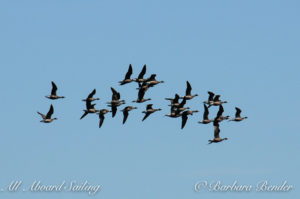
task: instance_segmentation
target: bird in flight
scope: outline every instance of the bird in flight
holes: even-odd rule
[[[57,120],[57,118],[51,118],[52,114],[54,113],[54,109],[52,103],[50,107],[50,108],[47,114],[45,115],[39,112],[36,112],[44,119],[39,122],[47,123],[50,123],[55,120]]]

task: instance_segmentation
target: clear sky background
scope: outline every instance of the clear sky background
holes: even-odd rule
[[[228,0],[224,1],[161,1],[157,0],[149,1],[132,0],[124,1],[81,1],[77,0],[69,1],[18,1],[2,0],[0,4],[0,64],[1,72],[0,84],[1,96],[0,133],[0,188],[5,187],[13,180],[23,180],[22,188],[29,187],[34,180],[41,180],[43,184],[59,184],[64,180],[82,183],[87,180],[92,184],[102,184],[102,190],[94,197],[107,199],[200,198],[295,198],[300,195],[299,186],[300,93],[299,67],[300,41],[300,1],[255,1]],[[120,87],[117,82],[123,79],[129,64],[133,65],[133,77],[137,76],[144,64],[148,66],[146,77],[155,72],[158,79],[167,82],[148,91],[145,97],[152,97],[153,106],[164,110],[150,116],[145,122],[141,122],[146,104],[136,105],[140,108],[130,113],[127,123],[123,126],[121,111],[113,119],[108,114],[102,128],[98,129],[98,117],[92,114],[79,121],[85,105],[82,101],[95,87],[101,100],[97,102],[96,108],[106,108],[105,103],[111,99],[111,86],[120,91],[122,98],[129,102],[137,98],[136,83]],[[203,113],[203,101],[207,99],[207,90],[213,91],[230,102],[224,106],[226,114],[233,116],[237,105],[249,119],[241,123],[221,123],[221,136],[230,138],[224,143],[207,145],[209,139],[213,138],[213,125],[198,125]],[[225,184],[231,184],[235,179],[241,184],[255,185],[259,181],[266,180],[275,185],[287,180],[295,189],[287,193],[195,193],[193,189],[196,182],[201,180],[215,181],[220,180]],[[184,130],[180,130],[181,120],[164,117],[169,111],[165,97],[173,97],[175,93],[184,94],[187,80],[192,84],[193,91],[200,95],[186,104],[190,107],[201,111],[190,118]],[[1,198],[17,199],[54,198],[91,198],[85,193],[5,193],[0,193]],[[41,118],[35,111],[46,113],[52,103],[55,109],[54,115],[58,120],[50,124],[40,123]],[[51,91],[51,81],[55,81],[58,87],[58,93],[67,97],[62,100],[52,101],[45,98]],[[211,118],[217,113],[217,107],[211,107]]]

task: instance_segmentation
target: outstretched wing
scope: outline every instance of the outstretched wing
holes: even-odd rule
[[[51,95],[55,95],[56,96],[57,87],[55,83],[53,81],[51,82],[52,84],[52,88]]]
[[[152,109],[152,105],[154,104],[148,104],[146,108],[146,110]]]
[[[94,107],[92,106],[94,105],[92,105],[90,100],[86,100],[86,109],[88,110]]]
[[[143,79],[144,76],[146,72],[146,63],[143,67],[143,68],[138,77],[138,79]]]
[[[219,100],[220,96],[221,95],[217,95],[215,96],[213,101],[219,101],[220,99]]]
[[[181,128],[182,130],[185,126],[188,118],[187,114],[183,114],[182,117],[182,124]]]
[[[217,114],[217,118],[216,116],[217,119],[221,117],[224,111],[224,109],[222,105],[220,105],[219,108],[219,110]]]
[[[156,74],[152,74],[147,80],[148,81],[155,81],[156,79],[155,80]]]
[[[142,120],[143,121],[151,115],[151,113],[147,112]]]
[[[178,103],[180,97],[176,92],[175,97],[173,101],[173,105],[175,103]]]
[[[214,99],[214,95],[216,94],[212,93],[214,92],[208,91],[209,97],[208,96],[208,101],[213,101]]]
[[[184,97],[181,103],[180,103],[178,108],[183,108],[186,103],[186,98]]]
[[[123,117],[124,115],[123,119],[123,123],[124,125],[127,119],[129,114],[128,111],[123,111]]]
[[[133,72],[132,67],[132,66],[130,63],[128,70],[128,71],[125,76],[125,79],[130,79],[131,76]]]
[[[240,117],[241,112],[242,112],[240,108],[236,107],[235,106],[236,112],[235,117],[238,118]]]
[[[50,108],[46,116],[46,119],[51,119],[51,117],[54,111],[53,105],[51,104]]]
[[[100,119],[99,123],[99,127],[100,129],[103,123],[105,118],[104,115],[104,114],[99,114],[99,119]]]
[[[208,108],[204,103],[204,111],[203,118],[204,120],[208,119],[209,112]]]
[[[186,93],[186,97],[187,96],[191,95],[191,92],[192,88],[189,82],[190,81],[185,82],[187,83]]]
[[[112,96],[112,100],[119,100],[120,98],[120,93],[115,90],[115,89],[111,87],[111,88],[113,95]]]
[[[46,119],[46,116],[43,114],[39,112],[36,112],[40,115],[42,115],[40,116],[44,119]]]
[[[146,89],[144,89],[143,87],[139,89],[138,95],[138,99],[141,100],[143,99],[146,91]]]
[[[87,98],[91,98],[95,95],[96,91],[96,89],[94,89],[88,96]]]
[[[112,117],[115,117],[117,110],[117,106],[114,106],[114,104],[111,108],[112,113]]]
[[[82,116],[81,116],[80,120],[84,118],[88,113],[86,110]]]

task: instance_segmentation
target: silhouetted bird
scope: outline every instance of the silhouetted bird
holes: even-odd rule
[[[239,122],[243,120],[249,118],[247,117],[241,117],[241,112],[242,112],[240,108],[236,107],[235,106],[236,111],[235,118],[234,118],[228,121],[234,121]]]
[[[209,96],[207,101],[202,102],[209,105],[211,105],[209,106],[213,105],[214,101],[214,95],[216,94],[212,93],[214,92],[208,91]]]
[[[146,81],[146,79],[144,79],[144,76],[146,72],[146,63],[143,67],[143,68],[138,77],[139,78],[135,78],[134,81],[140,83]]]
[[[191,92],[192,88],[189,82],[190,81],[185,82],[187,83],[186,93],[184,97],[188,100],[192,99],[197,96],[198,96],[198,94],[192,95]],[[182,96],[181,99],[183,98]]]
[[[45,115],[39,112],[36,112],[44,119],[39,122],[47,123],[50,123],[55,120],[57,120],[57,118],[51,118],[52,114],[54,113],[54,109],[52,103],[50,107],[50,108],[47,114]]]
[[[139,90],[138,95],[138,99],[131,102],[141,103],[151,100],[151,98],[144,99],[144,96],[146,92],[148,89],[148,88],[141,87]]]
[[[192,110],[194,111],[188,110],[186,111],[185,111],[181,114],[182,118],[182,124],[181,128],[182,130],[185,126],[188,118],[188,115],[193,115],[194,112],[199,112],[196,110]]]
[[[213,102],[210,104],[208,108],[212,106],[213,104],[213,106],[217,106],[221,105],[225,103],[229,103],[226,101],[221,101],[220,99],[220,95],[216,95],[214,98]]]
[[[112,98],[111,102],[106,103],[110,105],[107,106],[111,107],[112,113],[112,117],[114,117],[115,116],[117,111],[117,107],[122,105],[125,104],[125,100],[120,100],[120,96],[121,97],[119,92],[118,92],[113,88],[111,87],[112,94]]]
[[[132,66],[130,63],[128,70],[128,71],[125,76],[124,80],[120,81],[119,80],[120,85],[123,85],[131,82],[135,80],[133,79],[131,79],[132,72],[133,70],[132,71]]]
[[[137,109],[137,107],[128,106],[126,107],[122,110],[124,118],[123,116],[123,123],[124,125],[128,117],[129,113],[129,111],[132,111],[133,109]]]
[[[152,106],[154,104],[148,104],[146,108],[146,111],[141,112],[145,114],[145,115],[143,119],[141,120],[143,121],[153,113],[157,111],[161,111],[163,109],[158,108],[160,109],[153,109]]]
[[[80,120],[83,119],[86,115],[90,113],[91,114],[99,112],[99,110],[97,110],[93,107],[97,104],[91,104],[91,101],[86,101],[86,110],[84,110],[83,109],[84,113],[81,117]]]
[[[51,94],[48,96],[44,96],[49,99],[54,100],[62,98],[66,98],[63,96],[57,96],[56,91],[57,91],[57,87],[55,83],[52,81],[51,84],[52,82],[52,87]]]
[[[94,89],[88,96],[87,98],[82,100],[83,101],[90,101],[91,102],[96,100],[100,100],[100,98],[96,98],[92,97],[96,94],[96,89]]]
[[[105,118],[105,114],[109,113],[110,112],[112,111],[105,109],[101,109],[99,113],[99,119],[100,119],[99,123],[99,127],[100,129],[103,123]]]

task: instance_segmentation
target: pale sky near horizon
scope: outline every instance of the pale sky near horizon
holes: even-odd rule
[[[86,179],[90,184],[101,184],[101,191],[95,196],[90,196],[86,193],[33,193],[29,191],[16,193],[0,192],[0,198],[14,199],[57,198],[71,199],[82,198],[126,199],[181,198],[261,198],[265,199],[292,198],[299,196],[299,127],[300,70],[299,63],[300,46],[299,2],[290,0],[244,1],[231,0],[223,1],[140,1],[136,0],[122,1],[81,1],[77,0],[56,1],[14,1],[2,0],[0,4],[0,55],[1,76],[0,81],[1,97],[0,188],[6,188],[11,181],[23,180],[22,188],[28,188],[36,179],[45,184],[59,184],[63,181],[83,183]],[[141,122],[146,104],[137,104],[139,109],[131,112],[126,124],[122,126],[122,113],[118,112],[115,118],[107,114],[102,128],[98,129],[98,117],[92,114],[79,121],[85,107],[82,101],[95,87],[101,100],[96,102],[96,108],[104,108],[111,97],[110,86],[114,87],[130,105],[136,105],[130,102],[137,98],[136,83],[120,86],[117,82],[123,79],[130,63],[133,67],[133,77],[137,76],[143,65],[147,64],[147,76],[155,72],[158,79],[166,82],[149,90],[145,97],[152,97],[153,107],[164,109]],[[225,113],[234,117],[236,105],[243,110],[242,114],[250,118],[240,123],[221,122],[221,136],[230,139],[218,144],[207,145],[209,139],[213,138],[213,125],[198,125],[203,113],[203,101],[207,99],[209,89],[230,103],[224,105]],[[248,193],[228,193],[194,192],[195,183],[206,180],[211,183],[219,180],[228,186],[237,180],[239,184],[253,185],[267,179],[271,184],[279,185],[286,181],[295,188],[287,193],[259,193],[255,191]],[[184,95],[187,79],[199,96],[188,102],[187,106],[200,111],[189,118],[184,130],[180,130],[181,120],[164,117],[170,111],[165,97],[173,97],[175,93]],[[55,108],[54,116],[59,119],[50,124],[40,123],[41,118],[35,111],[46,113],[51,103]],[[66,96],[63,100],[52,101],[45,98],[51,90],[51,80],[58,85],[58,94]],[[218,109],[212,106],[210,116],[214,116]]]

